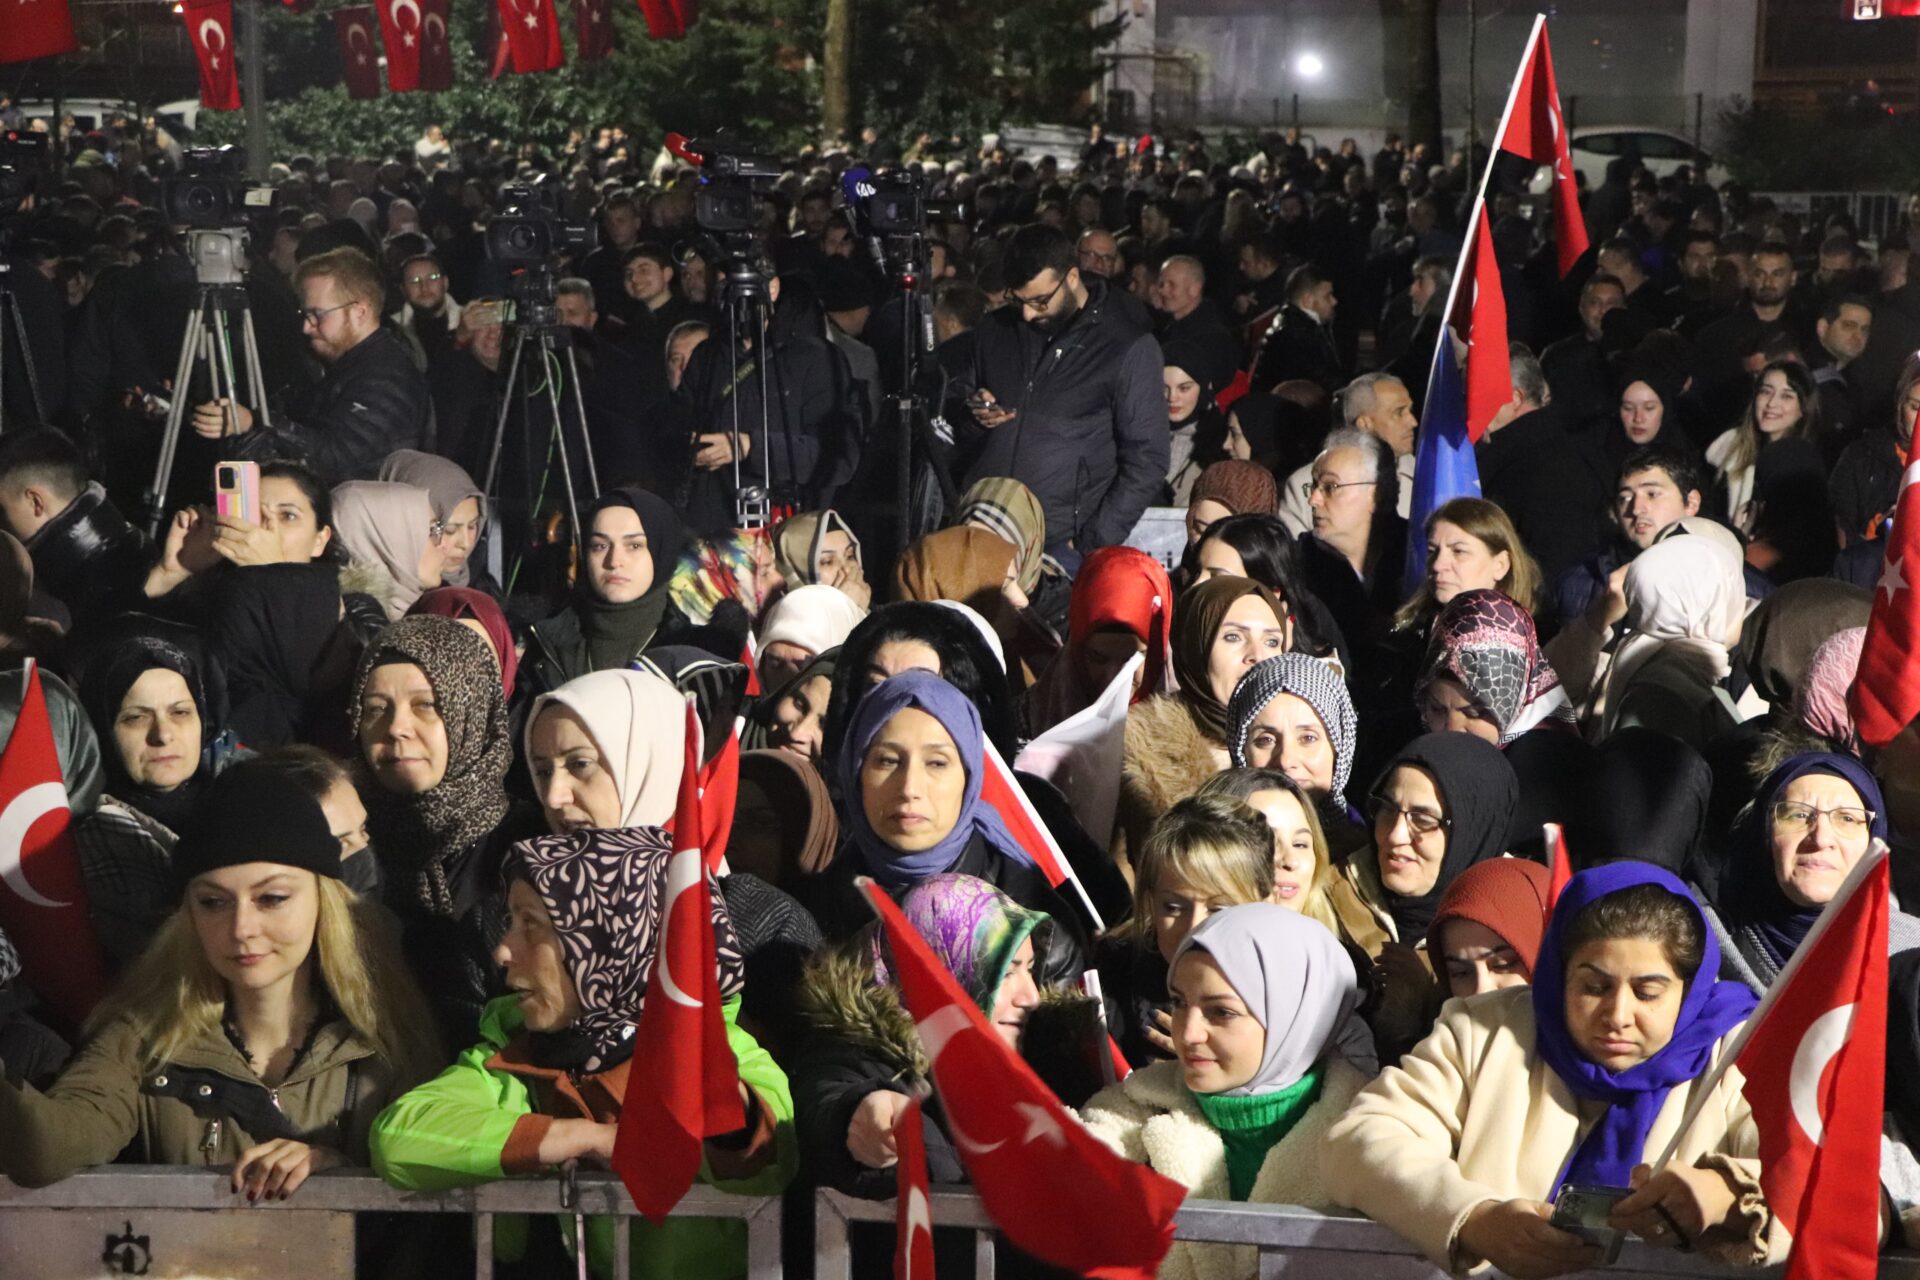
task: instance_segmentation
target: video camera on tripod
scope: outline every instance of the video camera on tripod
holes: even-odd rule
[[[562,254],[582,258],[597,247],[597,227],[591,222],[565,218],[563,190],[551,175],[539,174],[530,180],[500,189],[501,211],[487,223],[484,246],[488,259],[514,268],[509,288],[514,307],[508,318],[514,325],[552,328],[560,324],[555,307],[553,261]]]
[[[842,177],[842,192],[857,235],[880,248],[879,265],[890,277],[924,273],[929,225],[932,220],[949,221],[965,220],[965,206],[959,202],[929,200],[925,175],[918,166],[908,166],[876,174],[864,167],[850,168]]]
[[[249,234],[245,221],[255,213],[273,209],[277,192],[270,186],[249,183],[245,178],[246,158],[244,150],[230,144],[219,147],[188,148],[184,153],[180,174],[166,180],[161,193],[162,210],[171,224],[187,227],[187,250],[200,285],[238,285],[244,282]]]

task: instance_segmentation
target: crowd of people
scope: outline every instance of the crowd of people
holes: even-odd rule
[[[1791,1244],[1759,1181],[1759,1131],[1722,1050],[1876,838],[1890,843],[1897,900],[1920,894],[1920,730],[1865,748],[1847,706],[1920,401],[1920,283],[1905,242],[1615,159],[1584,199],[1593,250],[1565,283],[1523,175],[1496,168],[1490,213],[1512,330],[1512,397],[1476,450],[1485,496],[1454,498],[1409,527],[1419,415],[1471,190],[1469,159],[1391,140],[1374,156],[1277,135],[1232,158],[1193,137],[1121,147],[1095,130],[1075,162],[881,139],[793,155],[755,202],[772,319],[743,326],[721,268],[739,268],[694,222],[698,173],[607,128],[555,152],[454,139],[384,157],[295,156],[273,166],[274,205],[250,215],[246,289],[261,365],[235,398],[172,382],[197,285],[195,239],[160,211],[176,150],[132,121],[78,141],[7,221],[35,379],[0,383],[0,641],[8,667],[38,660],[93,925],[118,985],[82,1022],[37,998],[34,955],[0,942],[0,1175],[38,1185],[114,1159],[221,1169],[248,1199],[291,1196],[316,1171],[367,1165],[400,1189],[447,1188],[610,1160],[663,921],[691,704],[703,768],[739,732],[737,807],[709,903],[744,1125],[705,1142],[700,1180],[745,1195],[814,1186],[891,1197],[902,1113],[925,1096],[931,1181],[969,1178],[860,878],[882,886],[996,1032],[1110,1148],[1205,1197],[1369,1214],[1442,1267],[1543,1277],[1593,1266],[1600,1249],[1550,1221],[1563,1186],[1615,1187],[1614,1229],[1737,1264],[1780,1261]],[[1893,912],[1881,1238],[1920,1239],[1920,920]],[[926,342],[900,284],[869,254],[837,180],[851,165],[921,166],[931,197]],[[596,247],[553,263],[550,325],[523,272],[485,249],[515,186],[547,171]],[[743,1275],[739,1223],[634,1222],[634,1275]],[[495,1250],[536,1276],[574,1246],[610,1275],[615,1224],[497,1223]],[[985,783],[997,755],[1079,882],[1055,884]],[[894,396],[928,404],[914,494],[897,493]],[[1251,1250],[1180,1243],[1163,1275],[1253,1276]],[[1170,565],[1127,543],[1148,508],[1184,509],[1185,551]],[[258,520],[210,505],[217,464],[258,463]],[[1119,743],[1111,757],[1026,749],[1106,714]],[[428,1232],[383,1240],[396,1275],[454,1265]],[[770,483],[774,523],[741,528],[735,466]],[[1543,824],[1560,823],[1577,874],[1551,902]],[[862,1273],[887,1270],[890,1225],[855,1232]],[[518,339],[555,330],[571,367]],[[7,733],[27,684],[0,678]],[[938,1236],[957,1274],[973,1244]],[[1003,1245],[1010,1274],[1045,1270]]]

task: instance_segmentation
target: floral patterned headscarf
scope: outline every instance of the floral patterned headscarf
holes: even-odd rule
[[[1424,697],[1427,684],[1441,676],[1460,683],[1469,698],[1492,717],[1499,727],[1501,747],[1548,719],[1572,720],[1572,709],[1556,674],[1540,646],[1533,619],[1522,606],[1497,590],[1477,589],[1459,593],[1442,609],[1434,624],[1422,676],[1417,687],[1416,702]]]

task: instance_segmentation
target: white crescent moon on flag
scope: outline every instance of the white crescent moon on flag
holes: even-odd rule
[[[1790,1097],[1794,1119],[1817,1147],[1822,1143],[1824,1124],[1819,1108],[1818,1088],[1826,1066],[1848,1040],[1856,1006],[1849,1004],[1829,1010],[1814,1021],[1804,1035],[1794,1055],[1790,1073]]]
[[[670,1000],[689,1008],[701,1008],[701,1001],[690,997],[677,985],[670,971],[668,937],[671,918],[678,899],[684,892],[703,881],[703,864],[698,850],[689,849],[674,852],[668,866],[665,896],[661,911],[661,924],[657,946],[657,964],[663,991]]]
[[[949,1004],[916,1026],[928,1056],[930,1069],[936,1067],[940,1056],[954,1036],[962,1031],[973,1029],[966,1010],[957,1005]],[[1005,1144],[1003,1140],[988,1144],[977,1142],[962,1131],[949,1110],[946,1117],[946,1125],[956,1145],[965,1151],[978,1155],[984,1155]]]
[[[390,7],[390,16],[396,27],[406,30],[398,20],[402,9],[412,9],[415,20],[413,26],[416,30],[422,26],[422,16],[417,0],[391,0]]]
[[[369,30],[364,25],[357,23],[351,23],[347,28],[347,41],[350,48],[354,45],[356,35],[360,37],[367,45],[370,50],[372,46]]]
[[[444,41],[446,31],[446,23],[437,12],[425,16],[423,24],[423,31],[429,34],[433,33],[436,23],[439,28],[439,34],[435,39]]]
[[[225,29],[217,19],[207,18],[202,21],[197,30],[202,45],[211,52],[216,48],[210,37],[209,31],[220,36],[219,47],[223,51],[227,44],[227,37]]]
[[[46,814],[68,807],[69,799],[62,783],[49,781],[38,784],[18,794],[0,813],[0,879],[19,897],[32,905],[44,908],[61,908],[71,904],[46,898],[29,883],[22,861],[22,843],[33,825]]]
[[[929,1205],[925,1194],[918,1186],[910,1188],[906,1212],[908,1227],[907,1280],[913,1280],[912,1263],[912,1236],[917,1231],[924,1230],[930,1239],[932,1227]]]

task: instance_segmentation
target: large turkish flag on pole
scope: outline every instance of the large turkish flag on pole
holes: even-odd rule
[[[614,39],[610,0],[574,0],[578,58],[583,62],[601,61],[612,52]]]
[[[1578,189],[1570,155],[1570,142],[1559,100],[1545,24],[1542,20],[1537,26],[1514,91],[1514,102],[1503,134],[1497,141],[1497,147],[1553,169],[1554,228],[1559,275],[1564,278],[1589,246],[1589,239],[1578,197]]]
[[[395,92],[413,91],[420,88],[424,41],[424,12],[419,0],[379,0],[378,9],[379,22],[386,54],[388,87]]]
[[[67,0],[18,0],[5,11],[4,21],[0,21],[0,63],[17,62],[74,51],[78,48]]]
[[[338,9],[333,13],[343,72],[343,81],[350,98],[358,100],[377,98],[380,94],[378,56],[373,37],[377,20],[371,6]]]
[[[1920,576],[1920,458],[1916,458],[1902,477],[1892,530],[1887,540],[1883,568],[1875,592],[1856,680],[1848,695],[1862,741],[1873,746],[1885,746],[1920,714],[1920,596],[1913,581]]]
[[[198,62],[200,74],[200,102],[210,109],[233,110],[241,106],[234,57],[232,0],[199,0],[186,4],[182,11]]]
[[[496,0],[504,38],[510,51],[512,71],[519,74],[557,69],[564,61],[563,45],[552,0]]]
[[[422,47],[418,87],[423,90],[438,91],[449,89],[452,84],[452,55],[448,32],[449,0],[419,0],[422,13],[421,34]]]

